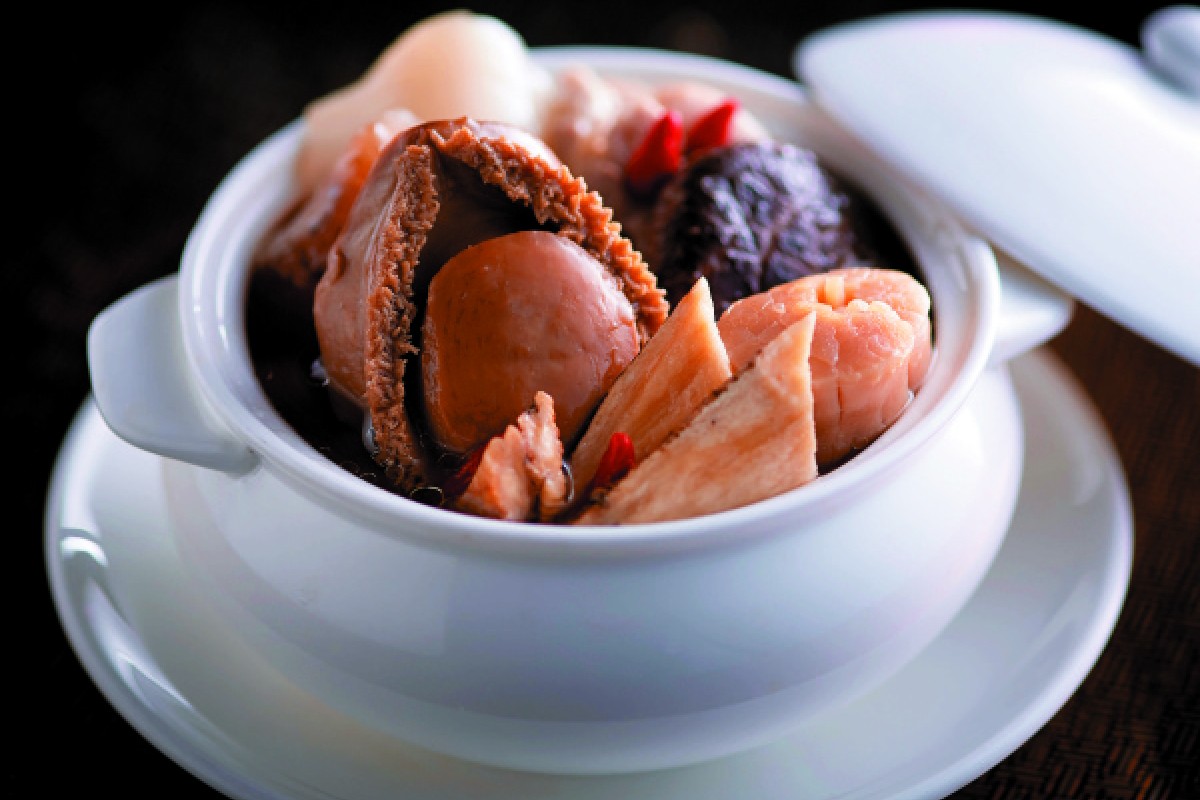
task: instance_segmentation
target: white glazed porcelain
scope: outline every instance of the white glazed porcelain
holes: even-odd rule
[[[49,582],[67,636],[96,685],[134,728],[184,768],[235,800],[642,800],[930,800],[948,795],[999,763],[1055,715],[1092,668],[1118,618],[1129,576],[1134,528],[1122,467],[1097,413],[1063,365],[1044,351],[1035,351],[985,374],[962,411],[987,435],[989,421],[1014,387],[1024,425],[1026,465],[1013,522],[982,584],[948,626],[899,672],[854,701],[811,718],[771,745],[691,767],[635,774],[563,777],[494,769],[435,754],[355,722],[293,685],[227,626],[169,537],[161,458],[130,446],[112,434],[90,402],[84,404],[59,453],[47,500],[45,543]]]
[[[256,239],[290,196],[289,165],[301,131],[296,123],[262,143],[219,186],[189,239],[180,274],[133,293],[102,314],[91,329],[89,352],[96,401],[110,428],[135,445],[166,456],[164,478],[174,543],[237,634],[298,686],[364,724],[430,749],[494,765],[557,773],[631,772],[693,763],[746,749],[781,736],[817,712],[846,703],[896,672],[936,635],[965,603],[994,557],[1014,510],[1023,452],[1016,403],[1000,404],[985,430],[960,413],[987,366],[1044,340],[1066,323],[1071,302],[1033,277],[1006,266],[1003,287],[991,249],[847,138],[790,82],[704,58],[635,50],[566,48],[537,54],[549,68],[577,60],[650,79],[686,77],[709,81],[732,90],[781,137],[807,144],[869,192],[898,226],[921,264],[934,302],[937,352],[927,383],[895,426],[852,462],[802,489],[741,509],[685,521],[613,528],[532,525],[479,519],[424,506],[375,488],[333,465],[291,431],[268,404],[252,373],[241,324],[245,264]]]
[[[1089,30],[1035,17],[983,11],[918,11],[845,23],[815,34],[795,49],[795,71],[812,89],[816,103],[906,175],[940,199],[991,242],[1066,291],[1180,357],[1200,367],[1200,328],[1194,317],[1200,290],[1200,224],[1196,223],[1200,188],[1200,7],[1177,6],[1154,12],[1143,25],[1143,52]]]

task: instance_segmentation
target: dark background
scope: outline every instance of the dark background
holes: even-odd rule
[[[447,5],[394,2],[386,5],[194,3],[135,15],[96,5],[69,11],[52,4],[30,10],[32,23],[9,24],[7,217],[5,339],[13,354],[0,400],[10,430],[5,495],[16,552],[5,588],[12,627],[3,652],[5,688],[18,717],[6,726],[18,744],[0,762],[0,793],[13,797],[109,792],[122,797],[216,797],[215,793],[144,741],[105,701],[82,669],[62,632],[48,592],[42,546],[45,493],[54,458],[70,420],[90,390],[84,351],[87,325],[102,308],[136,287],[175,270],[189,229],[218,181],[254,145],[299,114],[305,103],[356,78],[392,39],[411,24]],[[1112,431],[1133,492],[1136,532],[1134,572],[1127,603],[1113,638],[1090,677],[1057,716],[1016,753],[955,796],[967,798],[1195,798],[1200,790],[1200,371],[1081,306],[1070,328],[1051,344],[1079,378]],[[643,1],[555,4],[481,3],[471,7],[512,23],[530,45],[609,43],[693,50],[790,76],[792,47],[807,34],[839,21],[919,7],[899,2],[669,4]],[[998,7],[1070,21],[1136,45],[1142,20],[1158,5],[1027,3]]]

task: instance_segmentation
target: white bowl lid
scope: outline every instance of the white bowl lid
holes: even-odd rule
[[[1200,7],[1176,6],[1150,16],[1141,31],[1145,53],[1094,32],[1035,17],[987,12],[918,12],[880,17],[835,26],[803,40],[794,54],[794,71],[823,109],[905,176],[942,200],[997,247],[1085,303],[1177,355],[1200,366]]]

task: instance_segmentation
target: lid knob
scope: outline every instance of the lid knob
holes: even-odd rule
[[[1149,16],[1142,25],[1141,36],[1142,46],[1151,65],[1161,76],[1191,95],[1200,97],[1200,7],[1179,5],[1163,8]]]

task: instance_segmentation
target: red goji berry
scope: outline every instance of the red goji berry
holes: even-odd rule
[[[451,500],[459,498],[469,486],[480,466],[485,450],[492,439],[488,439],[474,448],[466,454],[463,462],[458,469],[444,480],[441,488],[446,498]]]
[[[595,473],[588,486],[583,498],[590,498],[595,492],[609,489],[629,472],[636,465],[636,459],[633,442],[627,434],[618,431],[612,434]]]
[[[633,194],[648,195],[656,191],[662,183],[678,170],[681,164],[683,152],[684,132],[680,115],[672,110],[667,110],[652,125],[625,165],[625,179],[627,187]]]
[[[727,145],[731,137],[733,121],[740,107],[739,101],[735,98],[729,98],[711,109],[693,122],[686,133],[685,154],[692,155],[704,150]]]

